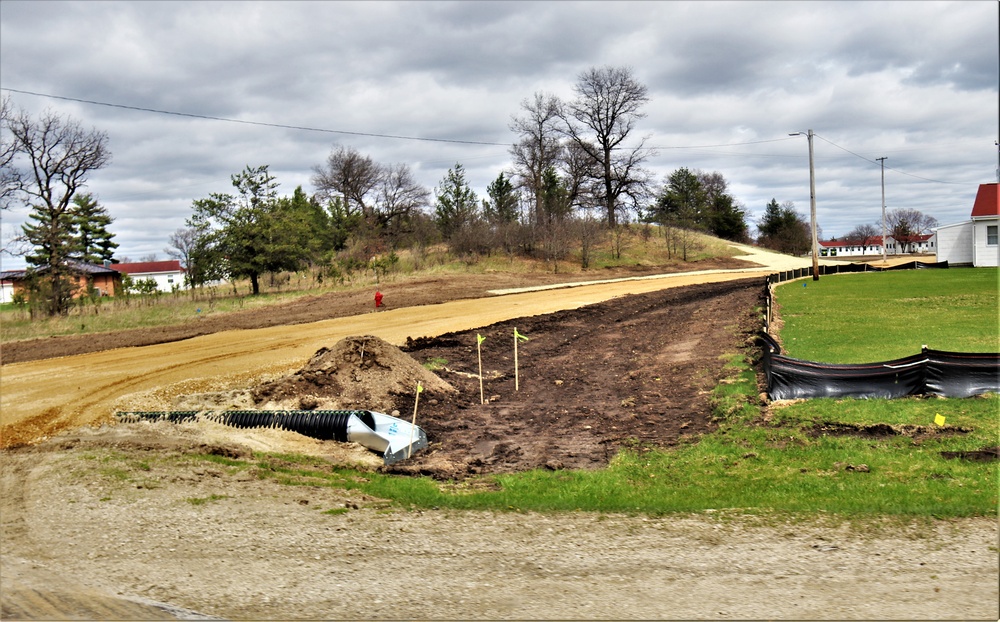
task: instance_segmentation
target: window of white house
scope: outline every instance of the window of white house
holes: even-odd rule
[[[994,246],[998,245],[998,225],[987,225],[987,245]]]

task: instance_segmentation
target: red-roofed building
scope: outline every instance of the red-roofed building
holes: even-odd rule
[[[823,257],[855,257],[881,255],[882,251],[881,240],[881,235],[867,240],[854,240],[845,238],[837,240],[818,240],[820,255]]]
[[[125,263],[112,264],[110,267],[123,274],[127,275],[134,281],[151,279],[156,283],[158,291],[170,292],[176,289],[185,289],[186,285],[184,275],[185,271],[178,260]]]
[[[998,202],[998,183],[980,184],[971,214],[971,220],[935,228],[938,241],[937,250],[937,261],[947,261],[953,265],[970,265],[978,267],[1000,267],[1000,236],[997,231],[1000,226],[1000,202]]]

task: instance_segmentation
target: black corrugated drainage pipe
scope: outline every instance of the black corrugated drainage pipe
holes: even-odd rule
[[[229,410],[225,411],[133,411],[116,413],[116,418],[123,422],[150,421],[169,421],[176,424],[201,418],[237,428],[276,428],[294,432],[317,439],[344,442],[355,442],[381,454],[386,465],[392,464],[408,457],[428,444],[426,434],[421,428],[403,420],[383,413],[365,410]]]

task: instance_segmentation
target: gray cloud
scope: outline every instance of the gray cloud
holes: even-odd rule
[[[818,217],[825,235],[842,234],[881,215],[878,157],[885,156],[888,206],[920,209],[946,223],[967,218],[978,184],[996,180],[998,123],[998,4],[991,2],[189,2],[37,2],[4,0],[0,5],[0,87],[136,107],[271,124],[345,131],[321,132],[199,119],[10,93],[14,103],[36,113],[47,107],[109,133],[114,162],[92,176],[89,188],[111,212],[122,255],[163,254],[169,234],[185,223],[193,199],[230,190],[229,177],[247,165],[268,164],[287,194],[300,184],[309,192],[311,172],[337,144],[351,146],[381,162],[409,164],[421,184],[433,189],[453,164],[462,163],[478,194],[510,162],[506,147],[384,138],[373,134],[501,143],[515,140],[507,126],[523,100],[539,90],[569,99],[578,74],[592,65],[628,65],[649,88],[650,101],[636,132],[661,149],[648,165],[659,180],[678,167],[722,172],[755,221],[771,198],[794,201],[801,211],[808,211],[807,141],[787,133],[815,129]],[[6,242],[27,214],[22,207],[3,214],[2,235]]]

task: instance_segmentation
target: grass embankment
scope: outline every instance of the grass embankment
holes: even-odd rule
[[[539,273],[578,274],[585,271],[578,253],[571,253],[562,261],[543,261],[504,254],[462,259],[453,257],[442,244],[419,252],[400,250],[388,271],[361,269],[320,278],[319,270],[268,275],[261,278],[259,296],[249,296],[249,283],[240,282],[190,291],[78,300],[65,317],[32,318],[26,306],[9,303],[0,305],[0,342],[56,336],[78,335],[174,325],[197,321],[204,317],[288,303],[300,297],[368,289],[374,285],[430,276],[445,277],[451,274],[483,274],[493,272],[524,274]],[[610,238],[602,240],[592,251],[587,272],[599,274],[606,269],[637,266],[683,268],[685,262],[668,252],[663,236],[644,226],[635,226],[622,238],[618,251],[613,251]],[[688,260],[692,262],[717,257],[730,257],[740,253],[724,240],[698,234]]]

